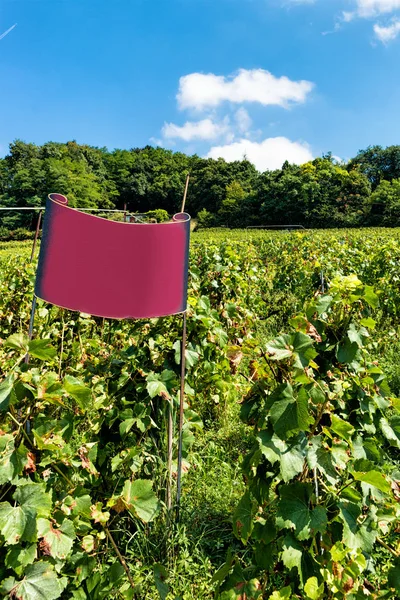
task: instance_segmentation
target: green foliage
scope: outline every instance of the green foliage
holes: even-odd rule
[[[198,212],[197,217],[198,229],[204,228],[208,228],[213,226],[215,221],[215,216],[206,209],[204,208]]]
[[[350,166],[358,169],[367,176],[374,190],[382,180],[391,181],[400,177],[400,146],[392,146],[385,148],[378,146],[371,146],[364,150],[360,151],[355,158],[350,161]]]
[[[38,588],[48,598],[94,599],[211,600],[216,592],[222,598],[329,598],[398,597],[399,402],[389,389],[400,390],[398,368],[400,293],[398,283],[399,245],[396,231],[372,229],[367,231],[286,233],[212,230],[193,234],[189,277],[187,367],[183,441],[183,489],[180,526],[175,526],[165,507],[168,457],[166,434],[169,408],[173,410],[174,434],[172,479],[175,490],[181,320],[177,317],[134,322],[108,321],[60,309],[38,301],[33,342],[27,339],[35,266],[28,263],[30,244],[0,244],[0,512],[1,592],[7,598],[30,596],[39,576],[50,585]],[[255,187],[234,174],[245,194],[244,203],[251,203]],[[132,576],[133,590],[111,540],[115,542]],[[224,199],[229,180],[220,191]],[[28,350],[31,363],[23,363]]]
[[[303,225],[307,227],[354,227],[368,225],[397,226],[400,215],[399,204],[400,146],[367,148],[346,164],[337,162],[328,154],[300,166],[285,162],[281,169],[259,173],[248,160],[227,162],[223,159],[206,159],[160,148],[150,147],[108,151],[104,148],[95,148],[72,141],[65,144],[51,142],[39,146],[18,140],[11,144],[9,154],[0,161],[0,207],[42,206],[49,191],[57,191],[68,196],[71,205],[89,208],[114,208],[140,214],[161,223],[180,210],[186,177],[190,172],[190,184],[186,210],[198,219],[199,228],[219,226],[235,228],[257,225]],[[0,215],[0,241],[26,239],[33,234],[37,220],[37,212],[12,212],[2,211]]]
[[[242,405],[242,418],[254,427],[254,446],[244,459],[243,468],[248,485],[234,515],[234,532],[243,542],[252,547],[254,554],[251,574],[259,581],[262,589],[268,589],[274,566],[281,561],[292,575],[293,592],[301,598],[333,598],[362,597],[368,577],[367,561],[372,562],[380,537],[389,535],[399,517],[398,497],[393,494],[399,471],[390,449],[391,444],[398,445],[397,429],[400,418],[399,402],[391,396],[383,373],[373,362],[368,351],[370,332],[366,325],[375,326],[370,310],[377,307],[377,298],[372,289],[354,276],[337,276],[331,283],[329,296],[316,296],[304,306],[304,313],[292,319],[293,331],[265,344],[261,352],[265,360],[264,375],[248,393]],[[221,585],[221,600],[231,584],[228,577]],[[395,565],[390,572],[392,588],[396,586]]]
[[[154,220],[159,223],[165,222],[169,221],[169,216],[167,211],[162,209],[155,209],[157,210],[148,211],[146,214],[147,218]]]
[[[33,565],[27,566],[24,578],[18,582],[14,577],[10,577],[2,582],[1,591],[10,598],[18,598],[22,600],[55,600],[59,598],[63,590],[67,584],[67,578],[58,578],[53,566],[47,563],[39,561]]]

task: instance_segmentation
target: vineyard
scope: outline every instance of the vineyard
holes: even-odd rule
[[[169,406],[178,422],[182,316],[140,321],[114,321],[66,311],[39,300],[32,342],[27,338],[36,265],[29,262],[31,242],[0,243],[0,591],[4,598],[27,600],[160,600],[254,600],[398,598],[400,594],[400,362],[400,229],[383,229],[277,232],[212,229],[193,233],[191,241],[187,329],[185,406],[183,439],[184,473],[180,514],[167,510],[167,428]]]

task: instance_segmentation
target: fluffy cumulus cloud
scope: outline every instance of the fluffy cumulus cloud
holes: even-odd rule
[[[387,26],[382,26],[378,24],[374,24],[374,32],[376,37],[383,43],[387,43],[395,39],[400,33],[400,20],[395,20]]]
[[[392,13],[400,8],[400,0],[354,0],[355,8],[353,11],[342,11],[342,22],[349,22],[358,17],[363,18],[371,18],[386,14]],[[373,30],[380,27],[379,25],[375,25]],[[378,33],[377,37],[380,39]]]
[[[217,158],[221,157],[230,162],[237,160],[241,160],[245,157],[256,166],[259,171],[271,170],[281,168],[283,163],[287,160],[291,163],[302,164],[309,161],[313,158],[312,152],[306,143],[294,142],[285,137],[276,137],[274,138],[268,138],[258,143],[245,139],[226,145],[212,147],[207,156],[211,158]]]
[[[345,11],[342,14],[342,20],[345,22],[349,22],[358,17],[361,18],[374,18],[378,16],[392,13],[400,9],[400,0],[355,0],[355,10],[351,12]],[[394,18],[384,25],[377,23],[374,24],[373,30],[376,38],[383,43],[388,43],[396,38],[400,32],[400,22],[398,18]]]
[[[180,139],[186,142],[197,140],[214,140],[222,136],[230,134],[229,120],[226,117],[221,123],[213,122],[209,117],[200,121],[195,122],[187,121],[182,127],[173,123],[165,123],[162,129],[162,134],[165,139]]]
[[[362,18],[369,19],[378,17],[382,15],[390,15],[400,10],[400,0],[353,0],[353,10],[348,10],[342,11],[341,16],[336,23],[333,32],[323,32],[323,36],[327,33],[332,33],[340,30],[343,23],[348,23],[357,18]],[[375,23],[373,28],[375,36],[378,40],[385,44],[397,38],[400,32],[400,19],[395,17],[390,21],[383,25],[379,23]],[[286,0],[292,4],[298,2],[304,3],[308,0]]]
[[[344,11],[343,14],[344,20],[348,22],[357,16],[365,18],[374,17],[383,14],[392,12],[400,8],[400,0],[353,0],[354,10],[352,11]],[[309,3],[309,0],[288,0],[292,3]]]
[[[314,87],[313,83],[305,80],[293,81],[286,76],[276,77],[268,71],[261,69],[246,70],[241,68],[235,75],[228,77],[212,74],[193,73],[180,78],[179,89],[177,96],[178,104],[181,109],[189,109],[204,110],[210,108],[215,108],[224,102],[229,102],[238,104],[249,103],[258,103],[265,106],[270,105],[277,105],[287,108],[293,103],[303,103]]]
[[[356,0],[356,11],[358,16],[367,18],[376,16],[382,14],[389,13],[395,11],[396,9],[400,9],[400,0]]]

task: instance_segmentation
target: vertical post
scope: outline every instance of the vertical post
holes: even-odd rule
[[[170,511],[172,507],[172,469],[173,447],[173,412],[172,399],[170,404],[169,402],[167,407],[168,413],[168,418],[167,441],[167,467],[168,477],[167,481],[166,490],[166,500],[167,510]]]
[[[31,313],[30,319],[28,336],[30,341],[32,338],[35,313],[37,300],[36,295],[34,295],[32,304]],[[29,362],[29,353],[27,352],[24,359],[24,362],[27,363]]]
[[[181,210],[181,212],[184,212],[185,206],[188,190],[190,176],[188,173],[186,180],[184,195]]]
[[[184,400],[185,376],[185,361],[186,339],[186,310],[183,314],[183,325],[181,349],[181,375],[180,396],[179,419],[178,457],[177,478],[177,520],[179,523],[180,509],[181,490],[182,468],[182,453],[183,431]]]
[[[36,246],[39,233],[42,215],[42,210],[40,210],[39,213],[34,239],[31,253],[30,262],[34,261],[33,260]]]
[[[127,205],[128,204],[124,203],[124,223],[126,223],[127,211]]]

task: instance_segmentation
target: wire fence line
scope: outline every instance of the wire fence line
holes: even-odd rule
[[[115,209],[102,209],[96,208],[76,207],[69,207],[74,209],[89,212],[100,212],[121,213],[125,212],[122,208],[121,210]],[[34,211],[39,210],[44,211],[46,207],[0,207],[0,211],[17,211],[32,210]]]

